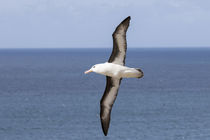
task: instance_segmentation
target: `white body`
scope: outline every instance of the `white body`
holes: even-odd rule
[[[91,70],[96,73],[112,77],[117,78],[137,78],[141,77],[142,73],[136,69],[134,68],[130,68],[125,66],[117,65],[119,64],[110,63],[106,62],[106,63],[97,64],[92,67]]]

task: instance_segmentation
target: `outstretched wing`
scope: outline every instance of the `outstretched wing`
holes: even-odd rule
[[[110,77],[106,77],[107,81],[105,91],[100,103],[100,115],[102,128],[105,136],[107,135],[110,122],[111,110],[117,96],[119,87],[120,85],[121,79]],[[113,37],[113,48],[112,53],[108,61],[109,63],[113,63],[121,65],[125,65],[125,60],[127,47],[126,38],[126,34],[129,24],[130,20],[130,16],[129,16],[119,24],[112,35]]]
[[[112,107],[117,96],[119,87],[120,85],[121,79],[118,79],[110,77],[107,76],[106,78],[107,84],[106,82],[106,87],[104,93],[104,94],[100,102],[100,115],[102,128],[105,136],[107,135],[110,122],[110,118]]]
[[[113,37],[113,48],[112,53],[108,61],[109,63],[113,63],[121,65],[125,65],[126,52],[127,48],[126,37],[126,33],[129,26],[130,18],[131,20],[130,16],[128,17],[119,24],[112,35]]]

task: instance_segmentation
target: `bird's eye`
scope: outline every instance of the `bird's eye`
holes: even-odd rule
[[[92,67],[95,68],[95,66]]]

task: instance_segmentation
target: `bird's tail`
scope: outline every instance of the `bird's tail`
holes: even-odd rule
[[[136,78],[142,78],[144,75],[143,71],[139,68],[137,68],[135,69],[139,71],[139,76]]]

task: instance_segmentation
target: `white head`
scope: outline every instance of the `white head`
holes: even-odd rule
[[[103,74],[104,72],[104,64],[103,63],[101,64],[97,64],[93,65],[90,69],[84,72],[86,74],[91,73],[89,72],[93,72]]]

